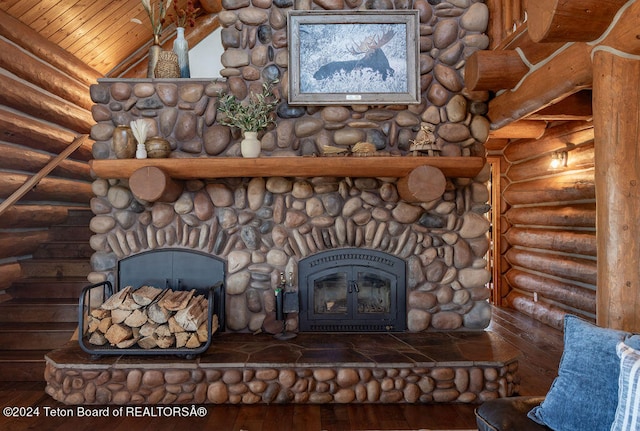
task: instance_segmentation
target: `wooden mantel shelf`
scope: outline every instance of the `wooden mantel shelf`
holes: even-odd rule
[[[307,177],[326,176],[349,177],[403,177],[419,166],[431,166],[440,169],[446,177],[472,178],[478,174],[485,164],[485,159],[481,157],[415,157],[411,156],[351,157],[275,157],[253,158],[222,157],[212,158],[128,159],[91,160],[90,166],[99,178],[128,178],[138,169],[151,166],[159,168],[172,178],[185,180],[236,177]]]

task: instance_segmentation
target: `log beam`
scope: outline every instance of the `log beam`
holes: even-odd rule
[[[561,100],[583,89],[590,88],[592,84],[591,49],[586,44],[577,43],[570,46],[565,50],[558,53],[543,66],[528,74],[522,81],[516,90],[506,91],[489,102],[489,111],[488,115],[492,123],[492,129],[498,129],[512,122],[527,116],[537,111]]]
[[[541,43],[556,42],[587,42],[597,39],[607,29],[618,10],[628,1],[624,0],[611,0],[607,1],[593,0],[537,0],[528,2],[528,30],[533,41]]]
[[[550,202],[556,202],[595,199],[593,171],[587,172],[576,172],[564,174],[560,176],[548,177],[530,181],[526,181],[509,184],[505,189],[502,196],[509,205]]]
[[[528,120],[547,121],[591,121],[593,116],[592,105],[592,94],[590,90],[583,90],[571,95],[552,105],[538,111],[527,117]]]
[[[94,69],[88,66],[76,57],[59,46],[43,37],[36,31],[4,11],[0,9],[0,36],[4,37],[48,63],[54,66],[88,86],[96,83],[98,78],[103,77],[100,73]]]
[[[33,84],[72,103],[88,110],[93,106],[89,93],[89,86],[81,84],[77,80],[65,75],[55,68],[37,59],[20,49],[15,45],[0,38],[0,51],[3,55],[0,58],[0,67]]]
[[[38,201],[52,201],[88,204],[94,195],[90,183],[86,182],[68,180],[53,178],[43,178],[40,183],[25,195],[25,200]],[[5,199],[13,193],[21,188],[31,177],[26,175],[6,172],[0,172],[0,199]]]
[[[522,60],[519,54],[515,51],[508,50],[490,51],[484,50],[474,52],[468,59],[465,66],[465,83],[468,89],[472,91],[481,91],[490,90],[495,91],[503,89],[510,89],[516,86],[529,70],[529,68]]]
[[[640,331],[640,270],[636,257],[640,251],[640,242],[633,240],[640,236],[640,167],[637,162],[637,144],[640,139],[638,120],[640,116],[640,90],[635,79],[628,78],[640,76],[640,60],[620,56],[604,51],[597,51],[594,56],[594,83],[593,87],[595,142],[595,170],[597,209],[598,290],[597,295],[597,321],[600,326],[636,332]]]
[[[22,148],[14,145],[6,144],[0,141],[0,153],[2,156],[0,159],[0,169],[37,173],[51,161],[53,157],[37,151],[33,151],[29,148]],[[67,159],[66,159],[61,161],[51,172],[52,175],[65,178],[85,180],[87,181],[91,180],[89,164]]]
[[[68,217],[68,208],[64,206],[52,205],[13,205],[0,215],[0,226],[5,229],[16,228],[48,227],[52,225],[64,223]]]
[[[420,202],[429,202],[439,198],[444,194],[447,182],[443,173],[437,168],[430,166],[419,166],[414,169],[407,175],[399,179],[397,183],[397,188],[400,196],[404,201],[417,203]]]
[[[183,190],[183,183],[172,179],[168,174],[158,167],[150,166],[139,168],[134,172],[129,179],[129,185],[133,194],[140,200],[151,202],[175,202],[181,194]]]
[[[0,103],[15,109],[63,126],[80,133],[89,133],[92,126],[95,123],[89,110],[81,108],[74,104],[62,100],[50,94],[4,74],[0,74],[0,88],[4,88],[0,96]]]
[[[506,125],[505,126],[495,130],[491,130],[489,136],[492,139],[540,139],[546,130],[547,124],[543,121],[520,120]]]
[[[69,145],[78,135],[55,125],[0,107],[0,121],[1,139],[4,141],[47,152],[54,154],[58,154],[65,150]],[[93,142],[88,140],[72,154],[74,160],[88,161],[93,158],[92,153],[92,148]]]

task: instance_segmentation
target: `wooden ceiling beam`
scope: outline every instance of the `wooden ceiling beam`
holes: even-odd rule
[[[618,10],[628,1],[624,0],[537,0],[528,2],[528,31],[533,41],[542,43],[555,42],[586,42],[595,40],[608,28]]]
[[[592,95],[591,90],[583,90],[567,97],[559,102],[538,111],[526,117],[528,120],[557,121],[589,121],[593,118]]]
[[[506,125],[502,128],[490,131],[489,138],[492,139],[539,139],[545,132],[547,123],[543,121],[520,120]]]
[[[515,90],[507,90],[490,101],[488,116],[492,124],[491,128],[495,130],[502,128],[510,123],[528,116],[581,90],[590,88],[592,81],[592,73],[590,53],[592,49],[583,43],[577,43],[558,53],[547,62],[527,75]]]
[[[510,89],[516,86],[524,76],[529,71],[529,67],[524,63],[517,52],[512,50],[498,51],[490,51],[484,50],[474,52],[468,59],[465,66],[465,83],[468,89],[472,91],[476,91]]]

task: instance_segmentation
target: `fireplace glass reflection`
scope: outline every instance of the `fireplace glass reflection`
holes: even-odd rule
[[[324,252],[302,260],[299,267],[299,288],[301,297],[300,328],[304,331],[401,331],[405,329],[405,263],[393,256],[377,251],[361,249],[342,249]]]
[[[313,288],[314,296],[314,308],[315,314],[342,314],[346,316],[361,314],[382,313],[389,313],[391,304],[391,280],[390,280],[372,272],[362,272],[358,271],[354,280],[350,280],[347,273],[329,274],[315,280]]]

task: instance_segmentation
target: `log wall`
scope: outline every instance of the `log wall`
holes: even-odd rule
[[[523,139],[510,142],[503,150],[501,225],[501,279],[498,287],[501,304],[514,308],[554,327],[561,328],[564,315],[571,312],[594,322],[596,309],[596,216],[594,166],[594,131],[590,122],[569,122],[549,127],[540,140]],[[555,170],[550,168],[551,157],[555,151],[568,151],[568,166]]]
[[[3,156],[0,160],[0,201],[4,200],[60,153],[77,138],[89,133],[93,122],[89,87],[100,75],[59,47],[52,44],[21,22],[0,11],[0,48],[3,53],[0,59],[0,149]],[[88,161],[91,157],[91,142],[77,150],[37,186],[0,216],[0,293],[21,276],[19,261],[29,257],[42,241],[50,240],[49,227],[64,222],[69,208],[87,207],[92,196]]]

